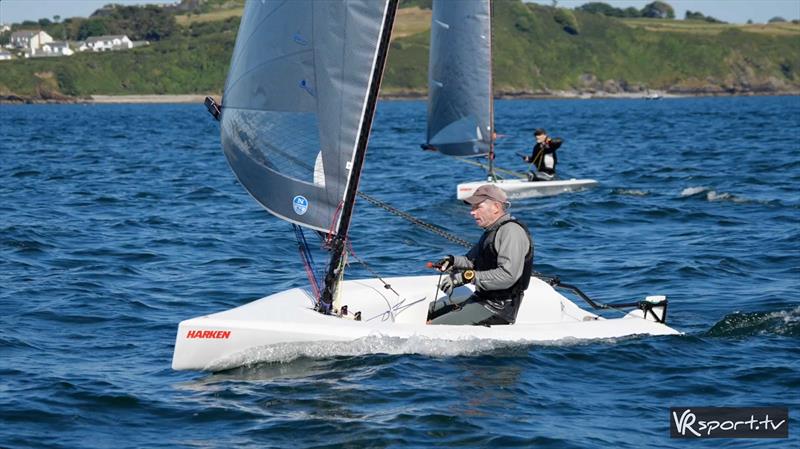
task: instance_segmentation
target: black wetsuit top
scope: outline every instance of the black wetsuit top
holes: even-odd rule
[[[513,217],[497,226],[485,231],[477,245],[480,249],[473,263],[476,271],[484,271],[498,268],[498,254],[495,244],[495,238],[498,230],[503,226],[514,223],[521,227],[528,238],[528,250],[524,258],[522,274],[513,285],[505,289],[495,290],[485,290],[477,289],[475,295],[484,302],[485,307],[510,324],[514,323],[521,303],[522,297],[529,284],[532,271],[533,246],[527,226]]]
[[[530,158],[538,171],[550,175],[555,175],[555,169],[557,162],[556,150],[562,145],[563,141],[562,139],[558,138],[553,139],[547,138],[544,142],[535,144]],[[545,162],[545,155],[549,154],[552,155],[553,161],[552,166],[548,166]]]

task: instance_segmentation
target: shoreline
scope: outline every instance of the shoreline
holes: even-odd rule
[[[558,91],[538,93],[522,92],[502,92],[495,95],[495,100],[532,99],[644,99],[648,100],[703,97],[769,96],[800,96],[800,91],[789,90],[785,91],[707,92],[696,92],[674,93],[657,90],[652,90],[648,92],[638,92],[570,91]],[[25,97],[12,94],[0,96],[0,104],[186,104],[203,103],[206,96],[211,96],[219,100],[220,94],[168,94],[160,95],[156,94],[134,95],[92,95],[88,97],[73,97],[45,98]],[[379,99],[384,101],[423,100],[427,99],[427,92],[409,92],[405,93],[380,94]]]
[[[203,103],[207,95],[195,94],[182,94],[180,95],[122,95],[118,96],[112,95],[92,95],[87,103],[104,104],[148,104],[171,103],[176,103],[180,104],[187,103]]]

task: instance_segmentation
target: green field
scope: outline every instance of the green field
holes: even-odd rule
[[[716,23],[712,23],[701,21],[673,20],[661,19],[627,18],[629,19],[621,19],[622,23],[632,27],[640,28],[648,31],[684,33],[695,34],[716,35],[726,31],[736,30],[746,32],[774,36],[796,36],[800,35],[800,24],[787,22],[782,22],[767,24],[749,24],[745,25]]]
[[[788,23],[764,25],[731,25],[695,21],[640,19],[618,19],[572,10],[567,11],[517,0],[496,0],[493,13],[493,63],[496,94],[546,95],[558,91],[599,92],[638,92],[655,89],[678,93],[775,93],[800,91],[800,25]],[[207,4],[204,11],[176,16],[177,30],[163,40],[129,51],[75,55],[71,57],[0,61],[0,96],[13,95],[36,98],[86,97],[93,94],[112,95],[152,94],[219,94],[223,86],[242,10],[242,1],[218,1]],[[398,14],[382,90],[383,95],[422,95],[426,93],[430,10],[414,6],[401,9]],[[564,30],[563,14],[574,14],[574,34]]]

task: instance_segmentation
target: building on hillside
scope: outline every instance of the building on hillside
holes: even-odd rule
[[[108,36],[94,36],[86,39],[85,44],[88,49],[89,50],[97,52],[102,51],[108,51],[123,50],[133,48],[133,43],[126,35],[110,35]]]
[[[54,41],[45,44],[41,47],[41,51],[37,52],[34,56],[69,56],[75,53],[70,47],[68,43],[64,41]]]
[[[12,54],[9,52],[4,50],[0,50],[0,61],[13,59],[12,58]]]
[[[11,33],[10,43],[16,48],[21,49],[27,49],[33,51],[38,49],[45,44],[53,41],[53,39],[50,35],[43,31],[22,30]]]
[[[10,31],[11,29],[11,27],[9,25],[5,24],[0,24],[0,33],[4,33]]]

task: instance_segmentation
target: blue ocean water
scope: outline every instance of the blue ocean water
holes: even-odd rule
[[[637,300],[650,293],[670,296],[670,322],[683,336],[547,345],[522,345],[376,340],[353,345],[349,356],[329,356],[324,347],[272,352],[269,360],[221,373],[174,372],[169,368],[178,321],[229,308],[307,282],[289,225],[267,214],[239,187],[220,150],[218,127],[201,105],[0,105],[0,448],[314,447],[526,447],[571,448],[798,447],[800,383],[800,99],[794,97],[639,100],[552,100],[496,102],[498,166],[524,169],[516,153],[528,150],[537,126],[567,140],[559,154],[561,178],[588,177],[602,182],[592,191],[513,203],[512,212],[530,224],[536,243],[536,269],[557,275],[602,302]],[[482,170],[418,149],[426,127],[424,102],[380,102],[360,189],[472,241],[480,235],[464,206],[455,200],[455,183],[482,177]],[[356,253],[382,276],[427,274],[424,262],[462,249],[363,202],[357,204],[351,237]],[[670,406],[787,406],[791,415],[789,440],[683,441],[668,438]],[[354,263],[347,277],[372,277],[364,268]]]

